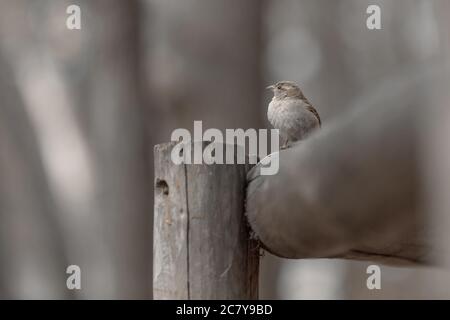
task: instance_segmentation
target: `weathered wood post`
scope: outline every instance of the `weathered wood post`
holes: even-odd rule
[[[171,152],[176,143],[166,143],[155,146],[154,152],[155,166],[154,246],[154,263],[153,286],[155,299],[256,299],[258,295],[258,268],[259,254],[255,241],[250,239],[248,226],[244,213],[247,165],[237,164],[174,164],[171,159]]]

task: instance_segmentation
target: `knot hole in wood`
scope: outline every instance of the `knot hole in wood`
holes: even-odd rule
[[[162,179],[157,178],[156,180],[155,187],[160,192],[164,195],[169,195],[169,187],[166,181]]]

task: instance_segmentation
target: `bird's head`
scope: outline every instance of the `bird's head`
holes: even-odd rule
[[[266,88],[272,90],[276,99],[293,98],[300,98],[300,99],[304,98],[304,96],[298,85],[293,82],[289,81],[282,81],[272,85],[271,85]]]

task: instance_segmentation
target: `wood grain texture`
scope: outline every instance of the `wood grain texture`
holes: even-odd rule
[[[154,299],[256,299],[258,292],[258,270],[259,252],[256,242],[250,239],[248,226],[244,213],[244,208],[247,165],[208,165],[204,164],[192,165],[188,164],[176,165],[171,161],[170,156],[174,143],[155,146],[155,198],[154,253]]]
[[[154,258],[153,265],[153,289],[154,299],[189,299],[188,289],[187,236],[188,215],[186,198],[186,180],[185,169],[183,165],[173,165],[170,159],[171,150],[174,144],[165,144],[155,146],[154,152],[155,174],[154,230],[153,257]]]

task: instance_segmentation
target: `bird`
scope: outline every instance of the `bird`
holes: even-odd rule
[[[281,81],[266,88],[273,91],[273,97],[268,106],[267,116],[270,123],[274,128],[279,130],[281,145],[281,149],[289,148],[295,142],[303,140],[316,130],[321,127],[322,123],[318,112],[307,99],[297,84],[291,81]]]

